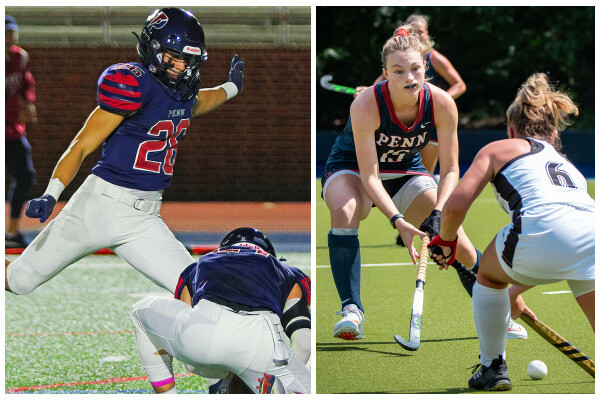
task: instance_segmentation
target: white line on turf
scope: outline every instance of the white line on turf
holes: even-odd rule
[[[573,292],[570,291],[555,291],[551,292],[543,292],[540,294],[565,294],[569,293],[569,294]]]
[[[389,263],[369,264],[362,264],[361,267],[368,267],[389,266],[416,266],[416,265],[410,262],[406,262],[408,263]],[[330,268],[330,265],[317,265],[316,268]],[[426,264],[431,265],[435,265],[435,263],[433,262],[429,262]]]
[[[173,296],[174,295],[169,292],[164,291],[166,292],[146,292],[134,293],[130,293],[129,296],[135,298],[144,298],[148,296],[159,296],[172,298]]]
[[[124,356],[108,356],[98,360],[101,362],[99,363],[110,362],[119,362],[127,360],[130,357]]]

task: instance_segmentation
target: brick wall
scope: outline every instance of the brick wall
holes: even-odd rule
[[[199,118],[194,118],[184,140],[179,146],[172,185],[165,191],[164,199],[182,201],[310,201],[310,159],[310,49],[274,49],[238,49],[239,54],[246,60],[244,89],[242,93],[211,113]],[[111,64],[138,60],[135,50],[130,48],[83,48],[53,49],[28,47],[32,71],[37,82],[37,103],[39,124],[28,127],[28,137],[32,146],[34,162],[38,175],[38,184],[30,195],[37,196],[43,192],[57,161],[95,106],[96,84],[100,73]],[[234,50],[230,49],[209,48],[209,59],[202,71],[203,87],[211,87],[225,82]],[[80,172],[61,198],[67,199],[83,181],[100,157],[100,148],[85,160]]]

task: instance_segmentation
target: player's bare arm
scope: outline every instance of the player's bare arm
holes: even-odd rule
[[[84,159],[91,153],[99,147],[102,143],[120,124],[125,117],[102,110],[99,106],[90,115],[83,126],[59,160],[52,174],[52,178],[58,178],[65,187],[70,183],[77,173]]]
[[[435,209],[441,210],[447,199],[459,180],[458,151],[459,150],[457,132],[458,114],[455,102],[446,92],[434,86],[430,86],[432,93],[433,105],[438,137],[440,175],[440,179],[437,194],[437,201]]]
[[[466,90],[466,85],[459,74],[447,58],[435,50],[431,50],[431,62],[432,66],[436,72],[448,82],[450,86],[446,92],[454,99],[456,99],[462,95]]]

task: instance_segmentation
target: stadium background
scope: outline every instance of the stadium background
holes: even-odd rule
[[[231,58],[236,52],[245,59],[245,79],[243,93],[208,115],[193,120],[185,139],[179,148],[172,186],[165,191],[164,201],[310,201],[310,7],[190,7],[204,27],[209,60],[203,66],[201,78],[204,87],[212,87],[227,81]],[[134,46],[137,42],[131,30],[139,34],[146,18],[156,7],[5,7],[5,13],[15,17],[19,25],[20,45],[29,52],[31,69],[37,83],[37,105],[39,122],[26,127],[32,148],[34,164],[38,174],[38,183],[30,195],[38,196],[43,193],[56,163],[95,106],[97,81],[103,70],[114,63],[140,61]],[[100,156],[99,148],[85,160],[78,175],[61,196],[66,201],[83,181]]]
[[[467,168],[477,151],[488,142],[506,137],[505,112],[520,85],[534,72],[546,72],[559,88],[568,92],[580,108],[580,114],[571,128],[562,136],[565,154],[589,177],[594,177],[595,71],[594,67],[595,33],[594,7],[511,7],[472,6],[468,7],[316,7],[316,71],[318,79],[325,74],[333,75],[333,83],[353,87],[371,84],[381,71],[381,48],[397,25],[414,13],[430,16],[429,33],[436,43],[434,47],[450,60],[467,85],[466,92],[456,100],[459,113],[459,161],[462,172]],[[323,90],[317,83],[317,175],[320,176],[333,142],[347,121],[352,96]]]

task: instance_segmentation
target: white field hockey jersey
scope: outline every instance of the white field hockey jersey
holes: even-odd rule
[[[531,145],[531,151],[517,157],[506,163],[492,180],[492,186],[498,202],[505,211],[510,214],[513,221],[528,210],[537,207],[547,205],[563,204],[593,212],[595,208],[594,201],[587,192],[587,183],[585,178],[565,156],[557,152],[552,145],[544,141],[526,138]]]

